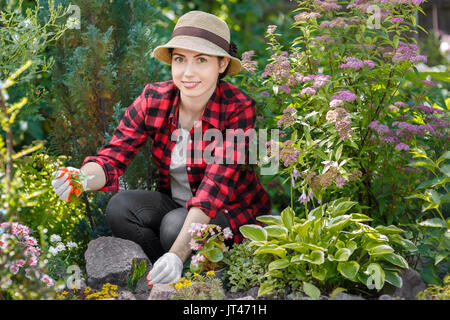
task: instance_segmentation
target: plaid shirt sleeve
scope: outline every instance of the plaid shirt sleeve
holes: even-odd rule
[[[123,116],[110,141],[98,151],[96,156],[89,156],[84,159],[83,165],[89,162],[95,162],[102,166],[106,177],[106,185],[99,191],[117,191],[119,187],[118,177],[122,175],[129,163],[146,142],[149,133],[147,130],[148,127],[145,122],[145,116],[148,103],[146,95],[148,84],[140,96],[128,107]]]
[[[234,159],[222,157],[222,163],[213,163],[206,165],[205,174],[194,197],[190,198],[185,205],[188,210],[192,207],[199,208],[212,219],[216,217],[217,213],[226,206],[234,190],[238,180],[241,168],[243,166],[242,161],[238,161],[243,156],[246,164],[248,162],[247,151],[249,148],[248,138],[238,139],[233,154]],[[237,130],[241,129],[245,132],[250,129],[254,128],[256,117],[256,106],[255,101],[251,99],[244,105],[239,106],[230,116],[226,130],[229,129]],[[223,148],[216,147],[216,154],[219,149],[222,156],[226,154],[226,148],[232,148],[235,142],[224,138]],[[241,156],[241,151],[245,151],[245,154]]]

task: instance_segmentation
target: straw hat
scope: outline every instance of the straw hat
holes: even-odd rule
[[[228,26],[225,21],[212,14],[201,11],[195,10],[187,13],[181,16],[176,24],[170,40],[166,44],[156,47],[153,51],[153,57],[167,64],[171,64],[171,56],[168,48],[178,48],[190,50],[211,55],[221,56],[230,58],[229,68],[226,75],[232,75],[238,73],[241,69],[241,63],[239,59],[230,55],[230,46],[235,45],[230,40],[230,32]]]

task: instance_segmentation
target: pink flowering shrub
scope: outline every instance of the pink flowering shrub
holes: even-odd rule
[[[55,288],[56,282],[45,272],[46,264],[41,258],[41,250],[36,238],[31,235],[32,233],[28,227],[16,222],[4,222],[0,224],[0,272],[1,276],[0,285],[0,297],[4,298],[18,299],[55,298]]]
[[[189,244],[191,249],[196,252],[191,259],[190,270],[193,272],[199,272],[218,269],[222,265],[223,253],[228,251],[228,247],[226,246],[224,241],[233,237],[233,235],[229,227],[223,229],[218,225],[210,224],[192,223],[189,232],[192,238]]]
[[[398,200],[411,193],[420,176],[399,169],[407,167],[412,157],[408,149],[422,145],[448,145],[449,112],[445,105],[436,84],[429,79],[424,82],[414,65],[426,62],[426,57],[420,53],[414,35],[416,24],[414,11],[419,10],[423,0],[349,0],[345,1],[329,0],[298,0],[299,7],[294,13],[294,23],[292,27],[298,29],[298,36],[290,43],[282,44],[278,42],[277,26],[269,26],[266,35],[270,57],[260,75],[253,71],[250,76],[252,83],[259,78],[261,96],[265,99],[268,114],[273,115],[273,121],[266,121],[266,126],[281,129],[285,138],[279,144],[280,174],[291,176],[291,206],[294,206],[293,196],[302,205],[321,203],[350,193],[376,217],[385,223],[384,216],[395,212],[404,215],[405,207]],[[412,209],[417,209],[418,205],[411,203]],[[417,86],[411,91],[411,82]],[[392,217],[386,220],[392,224]]]

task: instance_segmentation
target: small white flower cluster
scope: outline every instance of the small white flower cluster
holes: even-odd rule
[[[77,245],[75,242],[69,241],[65,244],[61,241],[61,237],[60,236],[56,234],[52,234],[50,237],[50,242],[55,244],[55,246],[51,246],[49,249],[49,253],[50,253],[54,256],[55,256],[60,252],[65,251],[67,247],[68,249],[77,247]]]

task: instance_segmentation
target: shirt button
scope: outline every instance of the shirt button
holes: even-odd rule
[[[226,213],[228,213],[228,210],[226,209],[223,211]]]
[[[187,170],[190,171],[191,171],[191,167],[187,167]]]
[[[196,190],[196,188],[193,188],[192,191],[195,192]]]

